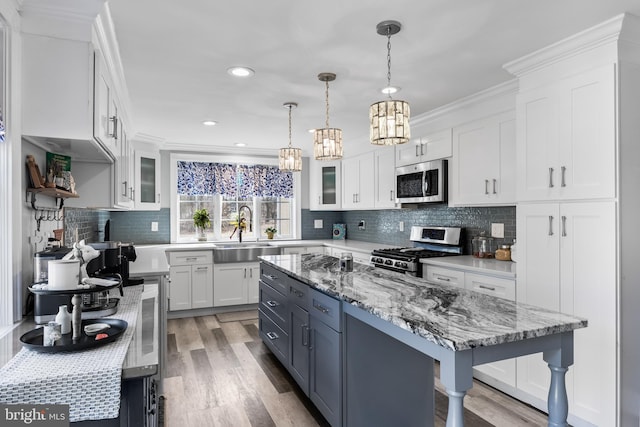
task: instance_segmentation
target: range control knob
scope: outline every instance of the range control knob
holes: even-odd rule
[[[387,265],[393,265],[393,261],[389,259],[384,262],[386,266]]]
[[[395,264],[395,266],[401,268],[405,268],[405,270],[408,266],[406,262],[402,262],[398,261]]]

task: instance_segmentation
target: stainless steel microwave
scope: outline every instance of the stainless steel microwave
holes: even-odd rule
[[[441,203],[447,201],[447,159],[438,160],[409,165],[396,168],[396,203]]]

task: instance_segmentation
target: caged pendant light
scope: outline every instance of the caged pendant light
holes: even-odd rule
[[[409,124],[410,112],[409,104],[405,101],[393,100],[390,95],[398,89],[391,86],[391,35],[398,33],[401,28],[401,24],[396,21],[382,21],[376,27],[377,33],[387,37],[387,87],[383,89],[383,92],[388,94],[388,99],[371,105],[369,114],[370,122],[370,140],[372,144],[379,145],[391,145],[402,144],[408,142],[410,138],[410,128]]]
[[[325,94],[326,98],[326,117],[325,128],[314,130],[314,156],[316,160],[332,160],[341,159],[343,154],[342,137],[342,129],[329,128],[329,81],[334,81],[337,75],[333,73],[319,73],[318,79],[325,82],[326,86]]]
[[[279,149],[279,169],[283,171],[297,172],[302,170],[302,149],[292,147],[291,142],[291,125],[292,109],[297,107],[297,103],[293,102],[288,102],[283,104],[284,108],[288,108],[288,119],[289,142],[288,147]]]

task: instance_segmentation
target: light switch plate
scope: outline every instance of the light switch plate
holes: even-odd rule
[[[152,221],[151,224],[151,231],[158,231],[158,222],[154,221]]]
[[[317,229],[322,229],[323,227],[323,220],[321,219],[315,219],[314,222],[314,228]]]
[[[504,238],[504,224],[502,223],[492,223],[491,226],[491,236],[495,238]]]

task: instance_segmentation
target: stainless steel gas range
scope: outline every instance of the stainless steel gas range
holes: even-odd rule
[[[418,277],[422,277],[422,265],[420,260],[426,258],[458,255],[462,254],[462,250],[461,239],[462,229],[458,227],[433,227],[413,226],[411,229],[410,240],[414,243],[414,247],[381,249],[377,249],[372,252],[370,260],[373,266],[407,274]]]

